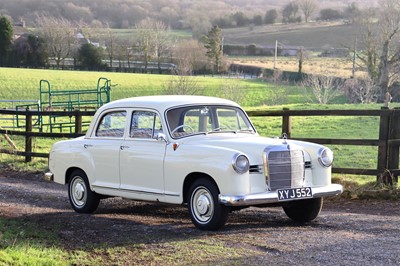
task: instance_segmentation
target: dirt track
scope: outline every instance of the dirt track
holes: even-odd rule
[[[189,258],[181,261],[173,261],[178,264],[219,264],[258,265],[262,264],[331,265],[400,265],[400,201],[353,201],[336,198],[327,200],[320,215],[316,221],[306,225],[296,225],[289,220],[280,208],[251,208],[232,213],[226,226],[218,232],[203,232],[194,228],[184,207],[169,207],[160,205],[127,201],[118,198],[103,200],[97,212],[92,215],[81,215],[73,212],[69,204],[66,189],[60,185],[43,181],[40,174],[34,175],[0,171],[0,216],[34,222],[44,228],[60,228],[58,233],[62,247],[68,250],[84,249],[102,246],[123,246],[128,248],[134,253],[141,254],[138,245],[143,245],[147,248],[156,249],[161,259],[152,258],[148,261],[132,260],[125,264],[171,264],[163,262],[162,257],[173,242],[190,239],[192,243],[209,241],[210,245],[221,244],[228,250],[238,250],[236,254],[227,253],[223,258],[213,257],[206,259]],[[111,263],[116,263],[106,254],[100,254]],[[175,248],[172,252],[180,252]]]

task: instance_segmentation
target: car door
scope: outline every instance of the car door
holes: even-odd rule
[[[148,200],[161,200],[164,194],[164,179],[163,170],[166,145],[165,141],[156,139],[157,133],[162,133],[163,129],[159,115],[155,111],[143,110],[133,110],[132,112],[129,130],[129,135],[123,142],[121,146],[120,161],[121,190],[138,195],[138,198]]]
[[[120,148],[124,137],[127,120],[127,112],[124,110],[113,110],[102,115],[95,129],[95,131],[90,138],[84,140],[84,151],[88,153],[91,158],[92,179],[91,182],[94,187],[101,188],[119,189],[120,183],[119,163],[120,157]]]

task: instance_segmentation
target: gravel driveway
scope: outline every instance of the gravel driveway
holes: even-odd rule
[[[233,254],[228,252],[224,258],[210,258],[205,260],[190,259],[176,264],[249,265],[284,265],[288,264],[303,265],[400,265],[400,201],[348,200],[337,198],[327,199],[320,215],[316,221],[306,225],[296,225],[287,218],[281,208],[251,208],[232,213],[229,218],[227,224],[222,230],[215,232],[203,232],[194,228],[184,207],[174,207],[129,201],[116,198],[103,200],[97,212],[92,215],[81,215],[72,211],[68,201],[66,187],[53,183],[43,181],[40,174],[25,174],[0,171],[0,217],[6,217],[34,222],[45,228],[51,228],[61,224],[58,234],[64,249],[73,250],[90,245],[127,246],[134,250],[138,244],[155,249],[160,248],[158,255],[162,258],[166,248],[173,241],[191,239],[193,244],[197,241],[209,241],[210,245],[218,244],[229,250],[239,250]],[[162,261],[149,263],[163,265]]]

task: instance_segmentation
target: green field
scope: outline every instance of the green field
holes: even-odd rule
[[[155,75],[116,73],[86,72],[50,70],[40,70],[0,68],[0,100],[38,100],[39,94],[39,80],[45,79],[50,81],[54,90],[75,90],[91,88],[95,88],[99,77],[108,77],[116,87],[112,88],[112,100],[133,96],[167,94],[166,84],[174,77],[167,75]],[[195,77],[196,85],[200,88],[199,94],[222,97],[234,100],[240,103],[248,110],[275,109],[279,110],[284,107],[292,109],[379,109],[380,105],[355,105],[343,103],[343,96],[336,99],[337,104],[323,105],[309,103],[311,97],[304,89],[294,86],[279,86],[257,79],[229,79],[218,77]],[[378,118],[372,117],[293,117],[293,137],[340,138],[353,138],[378,139]],[[335,167],[368,168],[376,168],[377,152],[377,147],[339,146],[331,146],[335,154]],[[281,118],[270,118],[252,117],[253,121],[261,135],[271,137],[281,135]],[[32,163],[24,164],[21,157],[21,163],[15,160],[16,156],[1,155],[2,161],[8,161],[19,169],[29,170],[33,167],[45,170],[47,164],[46,160],[36,158]],[[49,152],[50,147],[54,140],[36,138],[33,143],[35,152]],[[12,136],[13,140],[21,150],[24,146],[24,138]],[[4,138],[0,138],[0,147],[5,148],[10,147]]]
[[[110,79],[115,86],[112,90],[112,100],[135,96],[168,94],[167,85],[175,77],[168,75],[156,75],[124,73],[70,71],[52,70],[23,69],[0,68],[0,99],[5,100],[15,100],[19,99],[28,100],[39,100],[39,84],[40,80],[48,80],[54,90],[65,90],[94,89],[96,86],[98,78],[103,77]],[[271,84],[257,79],[241,80],[235,78],[227,79],[219,77],[207,77],[199,76],[191,78],[198,89],[198,94],[223,97],[237,101],[245,107],[281,104],[299,104],[304,103],[304,90],[297,87],[277,87]]]

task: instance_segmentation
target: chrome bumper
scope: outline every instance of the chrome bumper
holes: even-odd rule
[[[237,196],[239,195],[225,195],[219,194],[219,203],[229,206],[247,206],[263,204],[282,202],[278,200],[278,194],[275,190],[270,192],[244,195]],[[318,198],[322,197],[338,195],[343,191],[342,185],[336,184],[330,184],[332,185],[322,187],[318,187],[312,188],[313,198]]]
[[[53,173],[49,172],[48,172],[44,174],[44,180],[49,181],[54,181],[54,177]]]

